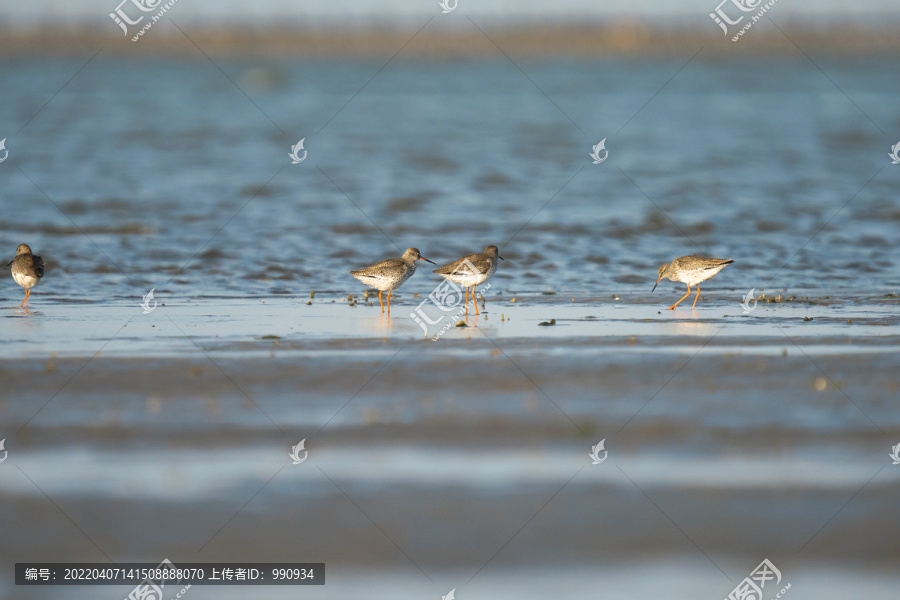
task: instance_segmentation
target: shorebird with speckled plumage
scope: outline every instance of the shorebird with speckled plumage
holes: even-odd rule
[[[384,303],[382,299],[382,292],[388,291],[388,308],[386,312],[390,313],[390,301],[392,291],[402,285],[416,271],[416,261],[420,259],[435,265],[434,262],[422,256],[417,248],[407,248],[402,257],[385,260],[360,270],[350,271],[350,274],[360,281],[369,286],[379,290],[379,302],[384,313]]]
[[[666,277],[672,281],[687,283],[688,289],[686,295],[668,309],[673,311],[677,305],[691,294],[691,284],[696,284],[697,292],[692,308],[694,308],[699,297],[700,289],[699,283],[711,278],[729,264],[733,263],[733,259],[725,259],[713,258],[695,254],[677,258],[670,263],[662,264],[658,270],[658,278],[651,292],[652,293],[662,279]]]
[[[30,294],[30,290],[44,276],[44,266],[43,259],[39,256],[33,255],[30,247],[26,244],[20,244],[17,248],[15,258],[7,265],[11,267],[12,276],[17,284],[25,288],[25,297],[20,306],[28,307],[28,301]]]
[[[466,301],[465,308],[467,316],[470,286],[472,289],[471,297],[476,311],[476,315],[480,314],[475,299],[475,287],[487,281],[497,269],[499,260],[504,260],[499,254],[499,248],[494,245],[490,245],[485,248],[483,253],[478,253],[465,256],[451,263],[432,271],[451,281],[466,288]]]

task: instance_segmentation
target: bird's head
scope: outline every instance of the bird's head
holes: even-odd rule
[[[663,263],[658,269],[658,277],[655,284],[652,289],[651,293],[654,291],[658,284],[663,278],[665,276],[670,265],[670,263]]]
[[[423,260],[432,264],[437,264],[432,261],[428,259],[421,255],[420,251],[416,248],[409,248],[404,252],[403,259],[412,262],[419,260]]]
[[[502,260],[506,260],[501,256],[499,254],[499,248],[495,245],[490,245],[485,248],[484,253],[488,255],[493,257],[493,256],[497,257]]]

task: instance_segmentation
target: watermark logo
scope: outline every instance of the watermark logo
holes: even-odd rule
[[[743,297],[743,301],[740,303],[744,314],[748,314],[752,312],[756,307],[758,302],[755,296],[755,288],[753,288]],[[750,304],[752,299],[752,305]]]
[[[165,596],[164,589],[168,580],[170,587],[174,579],[176,582],[179,569],[168,559],[164,559],[155,569],[150,569],[153,573],[153,578],[149,577],[145,579],[134,588],[124,600],[164,600]],[[181,598],[184,594],[192,585],[188,584],[177,593],[169,597],[175,599]]]
[[[460,318],[466,313],[466,307],[461,305],[465,302],[465,288],[448,279],[444,279],[418,306],[414,312],[410,313],[410,317],[422,328],[427,337],[430,332],[430,327],[438,326],[446,320],[442,328],[433,335],[432,340],[435,341],[449,329],[455,320]],[[481,273],[470,261],[465,260],[455,269],[454,274],[467,275]],[[491,284],[487,284],[478,292],[483,295],[490,288]]]
[[[744,16],[749,16],[749,20],[741,27],[731,39],[732,42],[737,42],[744,33],[748,30],[774,5],[777,0],[769,0],[765,4],[761,4],[763,0],[722,0],[713,12],[709,14],[710,18],[723,30],[723,35],[729,35],[729,25],[737,25],[744,21]],[[740,12],[732,12],[732,14],[740,15],[734,19],[730,18],[723,8],[723,5],[730,4]],[[758,10],[755,15],[745,15],[740,13],[749,13]]]
[[[144,18],[144,14],[134,20],[130,19],[125,13],[122,6],[130,2],[139,10],[146,13],[155,10],[161,0],[128,0],[122,0],[113,13],[109,13],[109,17],[122,29],[125,36],[129,35],[127,25],[138,25]]]
[[[896,145],[892,146],[891,150],[892,150],[889,156],[892,160],[892,164],[900,164],[900,141]],[[2,144],[3,140],[0,140],[0,150],[3,146]]]
[[[151,288],[151,290],[147,294],[143,296],[143,301],[140,305],[143,310],[143,314],[147,315],[151,313],[157,306],[157,302],[154,298],[154,292],[155,288]],[[149,304],[152,300],[152,306]]]
[[[9,152],[6,150],[5,146],[6,138],[3,138],[0,142],[0,151],[4,151],[3,152],[2,158],[0,158],[0,163],[4,162],[8,157]],[[900,146],[900,144],[897,145]]]
[[[3,452],[2,458],[0,458],[0,463],[2,463],[7,459],[8,455],[8,451],[5,450],[5,438],[1,440],[0,441],[0,451],[4,451]]]
[[[605,147],[605,143],[607,138],[603,138],[598,144],[592,146],[592,151],[589,155],[593,160],[593,164],[600,164],[605,161],[608,157],[609,153]],[[606,153],[601,158],[599,154],[600,151],[604,151]]]
[[[592,460],[592,465],[600,464],[606,460],[608,456],[608,451],[605,450],[605,438],[593,447],[592,445],[592,450],[589,456]],[[603,455],[602,458],[598,455],[600,451],[603,451]]]
[[[289,455],[292,460],[294,465],[300,464],[306,460],[308,456],[308,452],[305,448],[306,437],[296,445],[292,446],[292,451]],[[301,450],[303,453],[302,458],[300,455]]]
[[[742,580],[727,597],[726,600],[762,600],[763,589],[769,581],[774,581],[774,585],[770,585],[770,589],[780,583],[782,579],[782,574],[774,565],[770,560],[764,559],[750,574],[750,575]],[[774,597],[780,599],[791,586],[788,582]]]
[[[892,465],[896,465],[900,464],[900,444],[892,447],[892,454],[889,455],[892,460],[893,460]],[[2,441],[0,441],[0,449],[2,449]]]
[[[305,138],[303,138],[295,145],[291,147],[291,152],[289,156],[292,160],[292,164],[298,164],[304,161],[307,156],[307,152],[304,148],[304,144]],[[302,157],[298,155],[301,150],[303,151]]]
[[[161,6],[162,0],[122,0],[112,13],[109,13],[109,17],[121,28],[125,36],[129,36],[128,25],[139,25],[146,16],[151,17],[136,33],[131,39],[132,42],[136,42],[178,1],[176,0],[170,0]],[[130,18],[123,8],[124,5],[130,4],[140,12],[132,12],[132,14],[140,15],[134,19]],[[140,13],[148,13],[156,11],[156,14],[150,15],[145,15]]]
[[[440,0],[439,4],[442,9],[442,13],[445,14],[449,13],[456,9],[458,5],[458,0]],[[453,600],[452,599],[447,600]]]
[[[753,0],[722,0],[716,8],[714,12],[708,14],[723,31],[723,35],[728,35],[728,29],[727,25],[737,25],[743,20],[744,15],[739,16],[737,19],[733,20],[727,16],[722,8],[722,6],[730,2],[742,12],[752,12],[762,0],[756,0],[754,3]]]
[[[455,589],[457,588],[452,588],[446,595],[442,595],[442,600],[454,600],[455,598]]]

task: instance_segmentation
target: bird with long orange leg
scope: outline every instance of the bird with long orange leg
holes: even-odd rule
[[[11,267],[12,276],[17,284],[25,288],[25,297],[20,306],[24,305],[27,310],[28,302],[31,288],[37,284],[44,275],[44,263],[42,258],[33,254],[30,247],[26,244],[20,244],[17,248],[15,258],[7,264]]]
[[[438,268],[434,272],[457,284],[466,288],[466,315],[468,314],[469,288],[471,287],[471,297],[476,311],[476,315],[480,314],[475,297],[475,287],[487,281],[497,269],[500,260],[506,260],[500,256],[498,247],[494,245],[488,245],[483,252],[465,256],[451,263]]]
[[[407,248],[402,257],[388,259],[359,270],[350,271],[351,275],[368,286],[379,290],[379,301],[383,312],[385,312],[382,296],[383,291],[388,291],[387,301],[388,307],[386,312],[390,313],[390,302],[392,291],[400,286],[415,273],[417,260],[423,260],[435,265],[434,262],[422,256],[417,248]]]
[[[699,283],[708,280],[728,265],[735,262],[731,259],[712,258],[696,254],[677,258],[671,262],[662,264],[658,270],[658,278],[651,292],[652,293],[662,279],[666,277],[670,280],[687,284],[688,288],[687,293],[677,302],[668,309],[673,310],[686,298],[691,295],[691,284],[697,285],[697,292],[692,308],[696,306],[700,291]]]

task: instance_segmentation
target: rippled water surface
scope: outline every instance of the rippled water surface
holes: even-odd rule
[[[0,236],[11,257],[16,244],[27,240],[48,262],[48,276],[36,292],[46,300],[81,302],[142,295],[151,288],[176,296],[215,295],[244,296],[361,290],[346,272],[415,245],[439,264],[496,242],[507,259],[495,280],[500,289],[599,293],[650,289],[658,263],[697,251],[736,259],[715,286],[889,289],[900,281],[896,256],[900,210],[896,194],[898,172],[886,157],[900,124],[894,101],[900,88],[889,60],[823,61],[833,83],[805,59],[709,61],[702,55],[669,60],[523,61],[529,80],[509,62],[393,62],[379,72],[382,63],[227,61],[174,61],[94,59],[56,96],[52,95],[85,60],[8,60],[0,69],[6,90],[0,113],[0,129],[9,135],[10,159],[0,167],[4,214]],[[587,154],[604,137],[610,158],[595,166]],[[292,166],[287,152],[304,137],[307,160]],[[404,291],[429,291],[434,277],[413,278]],[[18,295],[13,286],[3,286],[7,299]]]
[[[900,171],[887,156],[900,131],[895,59],[766,58],[716,61],[702,53],[662,59],[427,61],[375,57],[369,62],[112,58],[6,59],[1,65],[0,131],[10,155],[0,166],[0,248],[10,260],[18,243],[28,242],[48,267],[26,310],[17,309],[23,292],[8,276],[0,288],[0,433],[10,457],[0,468],[0,499],[10,518],[0,519],[0,557],[5,565],[28,560],[325,560],[330,584],[305,594],[331,598],[438,598],[456,586],[458,597],[524,597],[537,591],[569,597],[723,598],[765,556],[779,565],[797,598],[883,597],[896,586],[898,471],[887,454],[900,439],[897,398]],[[414,246],[440,265],[494,243],[505,258],[485,295],[482,315],[451,319],[437,342],[410,317],[438,283],[427,264],[400,289],[389,318],[347,272]],[[696,309],[665,310],[684,290],[666,280],[651,294],[659,263],[696,251],[736,261],[704,286]],[[119,588],[16,588],[0,569],[0,595],[27,598],[122,598]],[[190,598],[247,598],[240,589],[194,587]],[[310,456],[293,466],[288,450],[303,438]],[[603,439],[610,460],[592,465],[591,448]],[[610,155],[597,165],[587,155],[602,138]],[[297,165],[287,155],[300,138],[308,155]],[[284,597],[284,590],[266,588],[252,597]],[[153,288],[152,313],[138,305]]]

